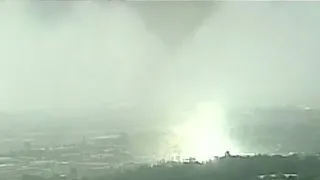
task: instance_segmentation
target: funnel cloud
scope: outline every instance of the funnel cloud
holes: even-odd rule
[[[260,2],[124,2],[49,2],[31,1],[21,2],[1,1],[1,67],[1,111],[49,110],[98,108],[107,104],[123,103],[148,107],[160,105],[155,108],[162,109],[172,105],[191,104],[198,101],[218,101],[225,104],[270,104],[287,103],[318,104],[318,86],[316,82],[318,60],[317,43],[319,39],[317,33],[320,27],[317,14],[319,8],[316,3]]]
[[[319,106],[319,93],[320,87],[317,82],[320,51],[318,49],[320,26],[320,4],[315,2],[232,2],[210,1],[204,2],[178,1],[172,2],[122,1],[0,1],[0,112],[7,113],[45,112],[59,116],[70,115],[84,119],[95,118],[125,124],[129,127],[134,124],[141,128],[148,125],[157,125],[161,127],[167,124],[177,126],[188,119],[187,114],[193,117],[184,127],[179,127],[184,131],[198,122],[197,118],[205,117],[209,120],[203,124],[214,124],[216,115],[200,114],[205,111],[197,109],[200,104],[213,104],[224,112],[235,107],[278,106],[283,104]],[[227,131],[233,124],[219,121],[219,125],[227,126]],[[184,132],[188,137],[202,131],[200,130],[191,135]],[[226,122],[228,117],[223,117]]]

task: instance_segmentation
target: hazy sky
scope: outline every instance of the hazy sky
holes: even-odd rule
[[[146,106],[153,105],[162,107],[189,106],[198,101],[215,101],[227,105],[242,104],[277,104],[282,103],[313,104],[320,105],[319,94],[320,86],[317,82],[320,53],[318,47],[320,40],[320,3],[314,2],[218,2],[211,7],[209,2],[190,3],[122,2],[113,3],[67,2],[54,2],[0,1],[0,111],[11,111],[45,109],[50,110],[76,108],[97,108],[111,103],[128,102]]]

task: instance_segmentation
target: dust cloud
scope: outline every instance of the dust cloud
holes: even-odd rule
[[[36,111],[43,111],[54,114],[85,114],[97,112],[98,116],[107,109],[117,109],[122,118],[127,119],[133,118],[136,124],[139,120],[153,124],[164,124],[168,121],[180,121],[173,117],[183,117],[183,113],[195,110],[199,103],[214,103],[225,109],[237,106],[271,106],[284,103],[318,105],[318,98],[317,69],[319,54],[317,47],[320,38],[319,6],[314,3],[262,2],[144,2],[110,1],[106,2],[94,1],[0,1],[0,8],[0,107],[1,111],[14,113]]]

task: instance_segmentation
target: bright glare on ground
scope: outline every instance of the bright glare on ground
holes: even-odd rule
[[[179,145],[181,149],[182,157],[194,157],[198,160],[205,160],[213,158],[215,156],[222,156],[228,150],[237,154],[237,150],[233,147],[231,142],[228,137],[225,124],[225,113],[222,107],[212,103],[199,103],[195,108],[195,109],[188,113],[186,123],[179,126],[174,129],[175,133],[179,136]]]

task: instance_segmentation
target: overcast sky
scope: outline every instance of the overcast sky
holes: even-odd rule
[[[93,3],[76,1],[72,2],[54,2],[0,1],[0,110],[5,111],[74,109],[99,108],[108,104],[124,103],[146,106],[152,105],[169,108],[182,105],[189,106],[198,101],[212,101],[229,105],[275,105],[284,103],[320,105],[319,96],[318,72],[320,53],[319,49],[320,35],[320,3],[314,2],[219,2],[214,4],[206,2],[170,3],[133,2]]]

